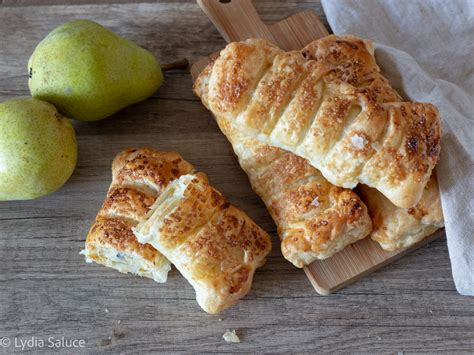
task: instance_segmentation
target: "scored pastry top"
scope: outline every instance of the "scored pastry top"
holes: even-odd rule
[[[333,184],[353,189],[359,182],[376,188],[399,207],[411,207],[417,203],[439,157],[441,128],[437,109],[431,104],[423,103],[399,102],[400,98],[381,74],[373,56],[373,50],[370,42],[350,36],[341,37],[330,36],[314,42],[301,51],[285,52],[265,40],[253,39],[229,44],[220,54],[200,75],[196,81],[194,89],[205,105],[218,117],[225,120],[243,134],[257,139],[264,143],[285,149],[305,158]]]
[[[263,200],[277,226],[279,235],[282,241],[281,248],[283,256],[297,267],[302,267],[317,259],[324,259],[333,255],[348,245],[367,236],[370,232],[372,224],[365,205],[353,191],[331,185],[320,173],[304,159],[282,149],[264,144],[255,139],[241,135],[237,130],[218,120],[221,129],[230,141],[243,169],[247,174],[253,189]]]
[[[164,254],[178,269],[195,288],[197,301],[204,310],[210,313],[216,313],[231,306],[249,291],[255,269],[263,265],[266,256],[271,249],[270,237],[241,210],[227,202],[220,192],[210,186],[205,175],[201,173],[184,175],[171,183],[153,205],[147,219],[133,229],[140,243],[149,243]]]
[[[139,243],[131,229],[145,218],[156,199],[170,182],[182,175],[193,171],[194,167],[183,159],[179,154],[172,152],[162,152],[148,148],[124,150],[116,156],[112,164],[112,182],[102,206],[97,215],[96,219],[87,236],[84,254],[89,261],[93,261],[116,269],[122,272],[128,272],[151,278],[158,282],[165,282],[171,265],[166,258],[151,245]]]

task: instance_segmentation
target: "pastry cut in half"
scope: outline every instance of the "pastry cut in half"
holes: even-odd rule
[[[106,198],[86,239],[85,248],[82,252],[88,262],[95,262],[117,270],[123,273],[130,273],[149,278],[161,283],[166,281],[170,263],[163,255],[150,245],[139,243],[131,229],[144,219],[150,208],[169,183],[183,175],[194,171],[193,166],[187,162],[177,153],[160,152],[149,148],[141,149],[128,149],[117,155],[112,164],[112,181]]]
[[[216,313],[233,305],[250,290],[255,270],[265,263],[265,258],[271,249],[271,238],[241,210],[227,202],[220,192],[210,186],[204,173],[195,173],[193,166],[176,153],[144,149],[127,149],[115,158],[112,165],[112,182],[106,198],[86,239],[85,249],[81,252],[89,263],[93,261],[125,273],[131,273],[153,279],[158,282],[165,282],[172,262],[195,289],[198,303],[206,312]]]
[[[139,242],[151,245],[170,260],[195,289],[197,302],[208,313],[217,313],[233,305],[250,290],[255,269],[264,264],[266,255],[271,251],[271,242],[268,234],[259,227],[243,212],[226,201],[222,194],[210,186],[205,175],[200,173],[184,175],[169,184],[153,205],[146,219],[133,228]]]

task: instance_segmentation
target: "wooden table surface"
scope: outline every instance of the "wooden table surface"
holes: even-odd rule
[[[445,238],[440,239],[331,296],[318,296],[302,271],[295,268],[281,257],[274,225],[259,198],[252,192],[246,177],[233,157],[229,146],[211,116],[192,93],[189,72],[166,73],[166,82],[156,95],[144,102],[128,108],[106,120],[92,123],[75,122],[79,148],[79,159],[74,175],[60,191],[37,201],[0,202],[0,338],[9,337],[11,345],[2,349],[6,352],[22,350],[14,345],[29,339],[85,339],[84,353],[111,352],[330,352],[474,352],[474,299],[458,295],[454,289]],[[204,313],[195,302],[193,288],[173,269],[166,285],[120,273],[95,264],[89,266],[78,253],[83,247],[85,237],[110,183],[110,163],[117,152],[130,146],[147,146],[176,151],[209,175],[211,181],[232,202],[244,209],[264,228],[272,234],[274,247],[266,265],[257,271],[252,291],[234,307],[215,317]],[[28,95],[26,63],[36,44],[57,25],[76,18],[90,18],[149,49],[163,62],[186,57],[192,62],[220,48],[226,44],[194,1],[169,1],[158,3],[132,3],[128,1],[71,1],[37,0],[3,0],[0,9],[0,101]],[[256,6],[263,19],[271,22],[307,8],[315,9],[325,21],[320,3],[316,0],[298,1],[279,1],[259,0]],[[226,344],[221,336],[228,329],[236,329],[242,342],[238,344]]]

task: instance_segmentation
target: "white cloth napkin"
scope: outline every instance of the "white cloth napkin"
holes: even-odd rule
[[[373,40],[376,44],[376,53],[377,61],[384,74],[398,91],[406,98],[414,101],[431,102],[437,106],[442,118],[444,134],[441,143],[441,157],[437,170],[445,222],[448,246],[454,280],[458,292],[464,295],[474,295],[474,90],[474,1],[447,0],[321,0],[330,26],[335,34],[352,34]]]

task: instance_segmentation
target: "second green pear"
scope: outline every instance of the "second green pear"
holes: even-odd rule
[[[87,121],[99,120],[108,117],[123,108],[146,99],[158,89],[163,80],[161,68],[154,55],[133,42],[123,38],[93,21],[85,20],[76,20],[64,24],[54,30],[38,44],[28,63],[30,92],[33,97],[49,102],[55,105],[61,113],[71,118]]]

